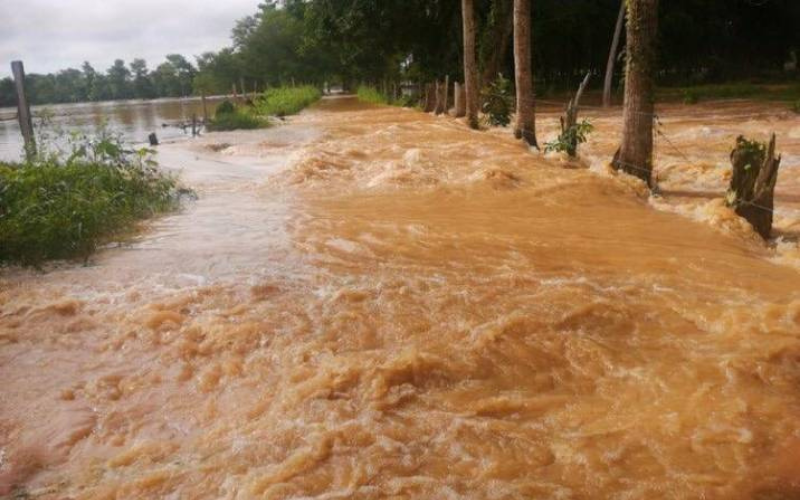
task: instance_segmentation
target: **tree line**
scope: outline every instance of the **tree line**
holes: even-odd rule
[[[106,72],[98,72],[89,64],[47,75],[30,75],[29,92],[33,103],[49,103],[180,96],[202,93],[230,93],[234,86],[248,90],[298,82],[317,84],[336,82],[351,88],[355,83],[408,80],[425,81],[445,75],[463,82],[462,0],[265,0],[252,15],[240,20],[232,30],[232,46],[197,56],[194,63],[179,55],[171,55],[151,72],[143,60],[137,59],[128,64],[119,59]],[[800,51],[800,2],[793,0],[671,0],[658,6],[659,21],[656,80],[659,85],[688,85],[746,79],[775,80],[785,78],[782,70],[794,51]],[[588,70],[600,76],[605,70],[622,0],[536,0],[530,7],[530,50],[537,95],[576,86]],[[513,0],[474,0],[475,54],[480,86],[500,75],[513,75]],[[10,79],[0,80],[0,105],[7,106],[15,103]],[[623,29],[617,58],[623,62],[627,36]],[[611,76],[615,83],[621,79],[622,63]]]
[[[71,68],[48,74],[38,74],[34,73],[26,75],[26,89],[30,102],[34,104],[49,104],[134,99],[149,99],[163,97],[181,97],[191,95],[194,90],[194,80],[198,72],[196,67],[184,56],[177,54],[171,54],[153,70],[149,70],[145,59],[134,59],[128,65],[123,59],[118,59],[104,72],[96,70],[89,62],[85,62],[81,68]],[[0,107],[16,105],[16,95],[12,78],[5,78],[0,81]]]

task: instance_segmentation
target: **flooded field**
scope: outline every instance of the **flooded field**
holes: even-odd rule
[[[122,134],[125,140],[135,144],[145,144],[150,133],[156,132],[159,138],[168,140],[187,136],[188,131],[174,126],[177,123],[189,123],[194,113],[202,120],[203,112],[202,104],[199,98],[180,99],[138,100],[36,106],[31,109],[34,115],[34,125],[39,129],[45,131],[56,145],[65,141],[58,136],[60,130],[67,134],[74,131],[92,133],[100,127],[105,126],[115,132]],[[17,108],[0,108],[0,161],[19,161],[23,154],[23,143],[16,116]],[[206,103],[210,114],[222,98],[209,98]]]
[[[198,190],[201,199],[179,214],[152,222],[132,242],[100,252],[88,268],[62,263],[45,272],[0,269],[0,496],[43,499],[166,498],[316,498],[791,499],[800,497],[800,278],[793,255],[798,231],[800,119],[776,110],[758,115],[749,103],[664,108],[662,120],[681,156],[659,143],[657,164],[664,197],[649,201],[635,184],[607,172],[603,164],[615,147],[620,112],[589,111],[598,129],[584,150],[586,169],[529,152],[505,131],[473,132],[454,120],[396,108],[373,108],[342,98],[327,100],[286,124],[265,131],[219,134],[160,147],[160,161]],[[778,224],[783,246],[768,248],[713,200],[724,192],[726,156],[737,134],[764,134],[775,129],[785,162],[779,178]],[[556,128],[556,108],[542,110],[540,135],[548,140]]]

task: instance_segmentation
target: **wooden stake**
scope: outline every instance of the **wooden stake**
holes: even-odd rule
[[[781,160],[780,156],[775,157],[776,137],[773,133],[768,145],[754,141],[749,141],[740,135],[737,139],[736,146],[731,155],[733,170],[727,201],[728,205],[734,208],[737,214],[747,220],[762,237],[767,240],[770,236],[773,222],[774,198],[774,192]]]
[[[17,96],[19,125],[24,139],[26,158],[31,161],[36,154],[36,147],[30,106],[26,96],[25,87],[25,75],[23,61],[13,61],[11,65],[14,78]]]
[[[459,82],[455,82],[454,96],[455,100],[455,118],[461,118],[466,116],[466,101],[465,90],[463,86]]]
[[[209,120],[207,104],[206,95],[204,90],[201,94],[201,98],[203,113],[204,124],[208,124]]]
[[[450,86],[449,75],[446,75],[445,80],[443,94],[443,114],[449,114],[449,88]]]

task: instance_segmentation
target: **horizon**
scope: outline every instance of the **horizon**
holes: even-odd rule
[[[256,13],[260,0],[231,0],[224,2],[205,0],[114,0],[107,2],[95,0],[64,0],[55,6],[46,0],[4,0],[0,15],[4,19],[3,28],[0,32],[0,78],[11,77],[11,61],[22,60],[27,74],[48,74],[71,68],[79,68],[86,60],[98,71],[106,71],[116,59],[124,59],[126,64],[136,58],[146,59],[151,70],[169,54],[181,54],[194,63],[195,57],[209,51],[217,51],[230,44],[230,34],[237,20]]]

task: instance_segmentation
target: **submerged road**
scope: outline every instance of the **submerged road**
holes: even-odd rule
[[[134,241],[99,253],[88,268],[63,263],[45,273],[8,269],[0,279],[0,495],[42,499],[87,498],[472,498],[477,499],[794,498],[800,491],[800,275],[754,239],[720,206],[715,227],[651,207],[633,182],[544,160],[503,134],[472,132],[457,121],[396,108],[374,108],[340,97],[326,100],[284,125],[263,131],[209,135],[198,141],[164,145],[159,159],[198,191],[200,199],[180,213],[150,223]]]

